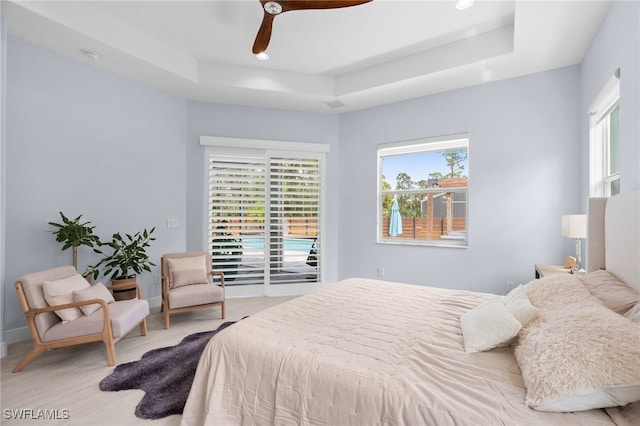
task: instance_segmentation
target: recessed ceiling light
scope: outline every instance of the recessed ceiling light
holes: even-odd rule
[[[82,50],[82,53],[87,57],[95,61],[99,60],[100,59],[100,55],[99,53],[92,50]]]
[[[473,5],[474,1],[475,0],[457,0],[456,4],[456,8],[459,10],[464,10],[469,8]]]
[[[269,59],[269,55],[265,52],[261,52],[255,55],[258,60],[265,61]]]

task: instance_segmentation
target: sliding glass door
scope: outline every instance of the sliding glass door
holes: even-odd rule
[[[317,288],[321,281],[322,259],[322,228],[324,153],[208,147],[207,152],[208,180],[206,197],[208,209],[206,230],[209,250],[212,254],[213,268],[224,271],[228,291],[239,295],[276,294],[294,294]]]

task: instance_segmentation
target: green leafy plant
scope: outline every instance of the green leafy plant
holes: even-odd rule
[[[152,235],[155,230],[155,226],[149,230],[145,229],[132,235],[126,233],[124,237],[119,233],[114,233],[110,242],[104,243],[100,243],[100,246],[109,246],[113,251],[109,254],[105,254],[100,248],[94,251],[105,256],[96,264],[89,267],[95,280],[98,277],[101,267],[104,268],[104,275],[114,279],[120,279],[129,277],[134,274],[139,274],[145,271],[151,272],[151,267],[156,265],[150,259],[146,252],[146,250],[155,239]]]
[[[62,224],[54,222],[48,222],[49,225],[55,228],[52,232],[56,237],[57,242],[63,243],[62,251],[72,248],[73,266],[77,269],[78,265],[77,260],[77,255],[78,247],[82,246],[86,246],[94,249],[101,244],[99,237],[93,233],[95,226],[88,226],[92,223],[88,221],[85,222],[81,221],[82,214],[73,219],[69,219],[61,212],[59,212],[62,219]]]

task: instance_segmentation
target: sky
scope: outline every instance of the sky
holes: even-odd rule
[[[390,156],[384,158],[382,164],[382,173],[385,177],[385,180],[391,184],[392,188],[396,188],[396,176],[403,172],[408,174],[414,182],[421,180],[427,180],[431,172],[439,172],[445,175],[451,171],[447,166],[442,152],[429,152],[423,153],[406,155]],[[466,175],[468,171],[468,161],[465,161],[465,171],[462,173]]]

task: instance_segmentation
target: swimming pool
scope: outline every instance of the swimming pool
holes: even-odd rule
[[[306,238],[284,237],[284,249],[288,251],[296,251],[305,253],[309,253],[314,242],[314,238]],[[264,250],[264,237],[240,237],[244,249],[249,249]]]

